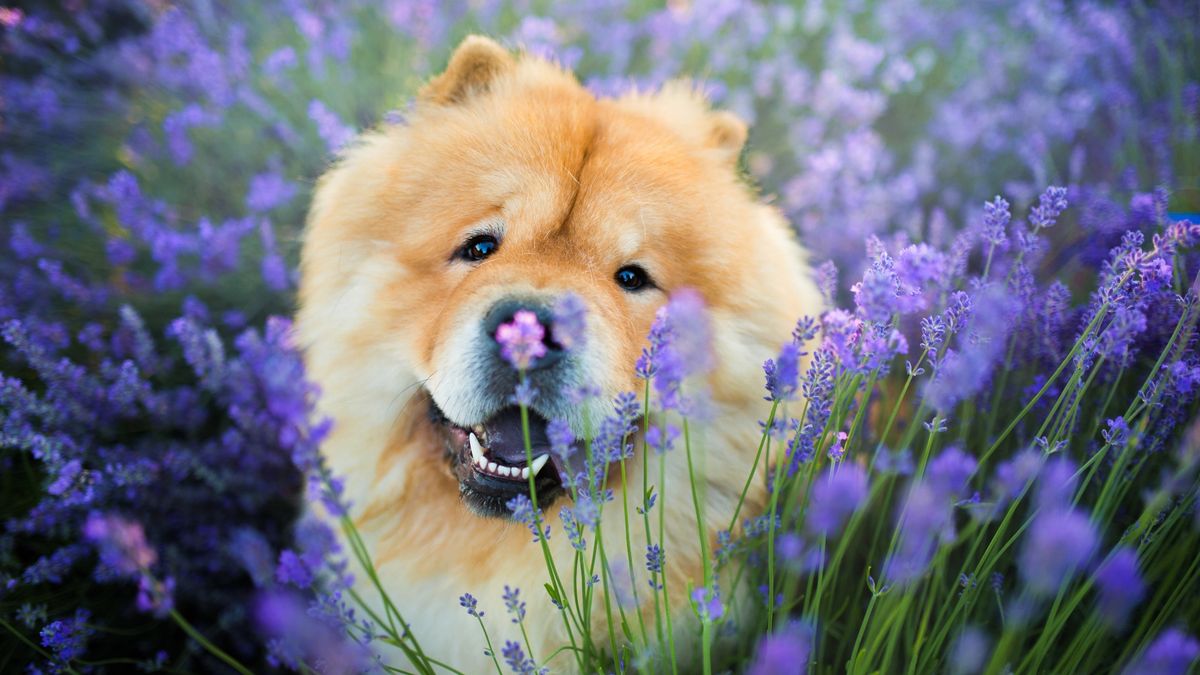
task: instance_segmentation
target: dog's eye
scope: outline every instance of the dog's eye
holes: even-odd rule
[[[649,277],[645,270],[638,266],[634,265],[631,265],[620,268],[615,275],[615,280],[624,290],[631,291],[635,291],[640,289],[649,283]]]
[[[493,235],[478,235],[469,239],[462,249],[462,257],[467,260],[472,261],[480,261],[494,253],[498,247],[498,241]]]

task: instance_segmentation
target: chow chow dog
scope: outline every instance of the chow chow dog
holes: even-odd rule
[[[531,470],[550,531],[549,548],[569,568],[572,552],[558,512],[572,501],[562,486],[561,465],[545,460],[547,419],[567,419],[577,434],[609,413],[614,395],[644,389],[633,368],[657,312],[681,288],[700,293],[711,318],[714,369],[707,375],[708,415],[689,427],[711,548],[731,518],[753,463],[765,410],[761,364],[780,349],[799,316],[819,314],[821,301],[799,243],[778,210],[760,203],[737,169],[748,128],[734,114],[712,110],[694,87],[676,82],[654,92],[598,99],[565,70],[540,58],[512,54],[488,38],[469,37],[455,50],[446,69],[422,89],[407,121],[362,135],[318,182],[304,239],[297,333],[311,375],[322,391],[318,410],[335,422],[323,450],[333,471],[344,478],[352,516],[384,587],[427,653],[470,674],[492,669],[476,621],[457,602],[464,592],[478,597],[494,646],[521,636],[501,603],[505,585],[520,589],[528,605],[524,623],[536,659],[556,673],[578,669],[568,651],[549,656],[569,641],[561,617],[543,588],[547,575],[541,548],[503,506],[513,495],[529,493],[525,470]],[[703,565],[685,453],[679,448],[665,454],[665,481],[660,481],[655,460],[646,482],[654,486],[665,521],[666,576],[681,654],[694,650],[695,622],[688,589],[703,583]],[[523,308],[548,326],[548,309],[569,292],[587,306],[587,342],[568,353],[547,333],[546,354],[527,373],[539,393],[529,408],[534,463],[527,465],[513,393],[517,375],[498,353],[495,330]],[[643,527],[630,528],[636,569],[621,565],[626,582],[648,589]],[[742,513],[762,512],[766,494],[760,467]],[[641,504],[642,462],[636,457],[625,470],[634,504]],[[623,518],[609,517],[600,525],[605,542],[625,542]],[[580,405],[562,392],[585,384],[602,394]],[[598,615],[592,622],[595,645],[609,645],[608,623]],[[625,489],[616,470],[608,481],[619,506]],[[653,620],[653,594],[642,591],[640,611]],[[363,597],[378,596],[361,572],[357,574]]]

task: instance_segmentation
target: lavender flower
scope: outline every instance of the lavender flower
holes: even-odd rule
[[[711,587],[695,587],[691,593],[691,598],[695,608],[701,620],[707,622],[715,621],[724,615],[724,606],[721,600],[718,588],[715,584]]]
[[[534,661],[526,656],[523,649],[519,643],[514,641],[508,640],[505,644],[501,651],[507,665],[512,669],[513,673],[520,675],[541,675],[544,673],[548,673],[548,669],[539,669]]]
[[[1028,448],[1019,452],[1012,458],[1003,462],[996,468],[992,486],[992,492],[996,501],[997,509],[1003,508],[1006,504],[1031,485],[1041,469],[1043,462],[1043,454]]]
[[[931,460],[926,470],[925,479],[930,486],[935,492],[952,500],[961,498],[965,493],[969,480],[975,472],[977,465],[976,459],[956,446],[950,446],[944,450],[935,458]]]
[[[142,526],[138,523],[129,521],[119,516],[94,513],[88,519],[84,527],[84,536],[98,546],[102,562],[122,574],[135,575],[149,569],[157,559],[157,554],[147,544]]]
[[[270,211],[291,201],[297,193],[296,185],[286,179],[277,170],[273,170],[255,175],[251,178],[246,198],[247,209],[253,212],[262,213]]]
[[[1049,187],[1039,198],[1039,203],[1032,211],[1030,215],[1030,222],[1036,230],[1053,226],[1059,216],[1067,208],[1067,189],[1062,187]]]
[[[1118,629],[1124,626],[1130,612],[1142,600],[1145,590],[1145,585],[1138,571],[1138,563],[1136,550],[1126,547],[1113,552],[1097,571],[1095,577],[1096,585],[1099,590],[1098,605],[1099,613],[1110,626]]]
[[[586,306],[579,296],[571,292],[560,297],[556,302],[554,308],[554,319],[551,328],[553,339],[565,349],[570,350],[577,349],[584,343],[586,334],[587,312]]]
[[[681,431],[679,427],[673,424],[667,423],[668,424],[651,426],[647,431],[645,436],[646,444],[660,454],[667,452],[674,448],[676,442],[681,435]]]
[[[537,397],[539,390],[532,385],[529,380],[523,380],[518,383],[514,389],[514,393],[511,398],[511,402],[516,405],[526,407],[532,406]]]
[[[1063,458],[1057,458],[1047,462],[1038,477],[1036,489],[1034,496],[1036,505],[1043,510],[1061,510],[1069,508],[1076,489],[1075,466],[1070,460]]]
[[[698,412],[696,398],[683,395],[682,388],[685,380],[692,376],[707,373],[712,367],[712,339],[708,316],[703,299],[696,291],[685,289],[673,294],[664,309],[666,328],[664,337],[658,347],[655,356],[653,382],[657,402],[665,410],[676,410],[686,415],[695,416]]]
[[[966,346],[960,350],[946,349],[933,379],[925,386],[925,397],[931,406],[941,412],[950,412],[960,401],[973,395],[987,384],[992,369],[1003,352],[1012,324],[1009,318],[1020,311],[1019,301],[994,284],[984,288],[973,301],[974,306],[985,305],[989,311],[974,313],[966,340]],[[956,315],[948,324],[954,323],[954,331],[963,330]]]
[[[346,125],[320,100],[314,99],[310,103],[308,109],[309,117],[315,125],[319,136],[325,143],[330,152],[336,152],[352,139],[354,135],[354,130]]]
[[[829,468],[819,476],[813,484],[806,517],[806,526],[809,532],[819,536],[828,536],[835,533],[849,516],[861,507],[868,493],[868,480],[865,470],[856,464],[850,463],[842,463]]]
[[[365,647],[349,639],[337,620],[307,607],[298,595],[280,592],[271,592],[260,595],[254,608],[254,617],[260,630],[269,638],[270,654],[277,663],[292,669],[299,669],[302,664],[310,664],[324,672],[349,673],[360,672],[366,669],[370,661],[370,655]]]
[[[71,618],[53,621],[42,628],[39,635],[41,645],[51,652],[55,664],[64,665],[75,659],[79,658],[84,654],[89,638],[95,634],[95,630],[87,625],[92,614],[84,609],[78,609]]]
[[[465,608],[468,614],[477,618],[481,618],[486,614],[482,611],[478,610],[478,602],[476,598],[469,593],[464,593],[459,599],[460,605]]]
[[[951,651],[948,672],[957,675],[969,675],[982,672],[990,655],[990,641],[985,633],[977,627],[969,626],[963,630],[955,641]]]
[[[563,507],[560,511],[560,518],[563,524],[563,528],[573,548],[581,552],[586,550],[587,544],[583,534],[583,525],[575,515],[575,509],[568,507]]]
[[[1006,229],[1011,218],[1009,203],[1000,196],[996,196],[993,201],[985,203],[985,215],[982,238],[994,247],[1002,246],[1007,242]]]
[[[510,322],[502,323],[496,330],[496,339],[501,347],[501,354],[516,370],[525,371],[538,359],[546,354],[546,347],[544,343],[545,330],[534,313],[526,310],[518,310]]]
[[[160,581],[148,575],[141,575],[138,579],[138,591],[135,604],[140,611],[152,613],[160,618],[169,613],[174,607],[174,598],[175,582],[172,577],[168,577],[164,580]]]
[[[514,617],[511,619],[512,623],[519,623],[523,621],[526,611],[526,603],[520,599],[519,594],[520,592],[518,588],[511,588],[507,585],[505,585],[503,597],[507,612]]]
[[[789,442],[788,451],[790,459],[789,475],[794,475],[801,464],[811,459],[815,454],[817,440],[823,432],[831,411],[834,380],[835,357],[833,352],[822,347],[815,352],[807,370],[802,387],[802,391],[808,403],[808,408],[802,421],[800,432],[794,442]]]
[[[763,368],[766,378],[766,388],[769,394],[768,400],[777,401],[785,401],[794,399],[798,387],[799,369],[799,362],[802,353],[797,343],[791,342],[782,347],[777,358],[773,360],[769,359],[764,363]]]
[[[515,520],[526,525],[534,535],[534,542],[550,538],[550,526],[541,527],[544,520],[541,509],[534,509],[532,502],[529,497],[523,494],[518,494],[509,500],[506,505]]]
[[[665,553],[659,544],[652,544],[647,547],[646,558],[646,566],[648,571],[652,574],[658,574],[662,572],[665,561]]]
[[[1171,628],[1162,632],[1144,652],[1124,669],[1124,675],[1185,675],[1200,656],[1200,642],[1176,628]]]
[[[1106,420],[1106,428],[1100,432],[1106,443],[1117,448],[1123,448],[1128,441],[1129,435],[1129,428],[1123,416],[1118,417]]]
[[[807,670],[814,639],[813,630],[806,624],[799,622],[790,622],[774,634],[765,636],[759,640],[752,663],[747,671],[748,675],[804,675]]]
[[[1039,512],[1025,537],[1020,558],[1020,571],[1027,588],[1035,594],[1052,595],[1076,573],[1089,563],[1097,547],[1097,538],[1094,527],[1087,516],[1076,511],[1056,510]]]
[[[895,552],[885,562],[885,575],[888,580],[900,584],[909,584],[921,577],[930,561],[939,542],[952,536],[951,506],[945,496],[941,495],[928,484],[920,483],[910,489],[898,519],[899,537]]]

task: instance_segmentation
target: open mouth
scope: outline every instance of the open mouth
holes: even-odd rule
[[[517,495],[531,496],[530,481],[531,475],[539,506],[544,509],[564,491],[563,479],[569,469],[562,459],[552,453],[546,431],[547,421],[532,410],[528,411],[529,454],[526,450],[526,441],[520,408],[512,406],[502,409],[483,422],[468,428],[451,423],[431,400],[430,417],[441,430],[445,439],[447,456],[452,471],[459,480],[461,496],[469,508],[479,515],[491,517],[510,517],[508,502]]]

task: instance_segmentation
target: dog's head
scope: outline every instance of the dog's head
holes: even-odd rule
[[[528,472],[533,472],[542,502],[560,490],[562,466],[548,459],[547,420],[566,419],[579,435],[609,412],[603,402],[624,391],[641,391],[632,369],[657,311],[677,289],[695,288],[713,313],[716,367],[710,379],[718,415],[761,402],[761,361],[783,342],[798,315],[815,312],[819,301],[788,227],[772,209],[759,204],[736,170],[747,127],[730,113],[712,111],[690,86],[675,84],[653,94],[598,100],[561,69],[536,58],[513,56],[488,39],[468,38],[455,52],[445,72],[425,86],[405,123],[364,136],[319,183],[303,253],[299,329],[312,375],[324,390],[324,407],[339,425],[368,425],[391,430],[405,405],[424,408],[410,435],[428,446],[404,451],[439,455],[440,474],[429,481],[454,480],[469,507],[481,515],[503,515],[508,498],[528,491]],[[528,422],[534,462],[527,461],[521,416],[512,399],[519,375],[501,354],[497,331],[517,317],[542,329],[542,355],[523,373],[534,390]],[[586,308],[585,340],[567,350],[553,328],[552,309],[569,294]],[[568,393],[586,385],[602,394],[581,406]]]

